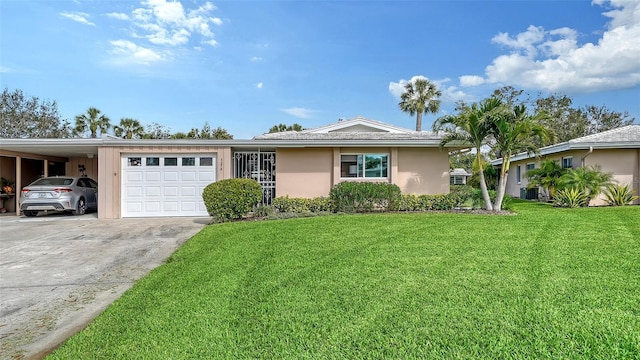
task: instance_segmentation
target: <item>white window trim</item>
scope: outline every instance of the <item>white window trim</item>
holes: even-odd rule
[[[381,180],[383,179],[388,180],[390,177],[390,159],[391,157],[389,153],[377,153],[373,152],[369,153],[340,153],[340,166],[342,166],[342,155],[362,155],[365,161],[367,155],[371,156],[372,155],[379,155],[387,157],[387,177],[368,177],[364,176],[360,177],[356,176],[357,177],[343,177],[340,171],[340,180],[345,181],[352,181],[356,180],[360,181],[365,180]],[[362,169],[363,171],[363,175],[366,175],[366,169]],[[362,165],[364,166],[364,160]]]
[[[573,156],[566,156],[561,158],[561,165],[563,169],[569,169],[573,168]],[[565,167],[564,165],[565,159],[571,159],[571,167]]]

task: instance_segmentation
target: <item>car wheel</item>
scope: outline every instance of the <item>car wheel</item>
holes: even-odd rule
[[[23,214],[27,217],[33,217],[37,216],[38,212],[39,211],[32,211],[26,210],[22,212],[24,213]]]
[[[76,208],[73,212],[73,215],[84,215],[86,211],[87,207],[86,206],[86,202],[84,198],[80,198],[77,203]]]

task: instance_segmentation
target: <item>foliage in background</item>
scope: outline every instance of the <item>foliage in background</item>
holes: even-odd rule
[[[2,93],[0,101],[0,138],[66,138],[71,137],[71,129],[68,121],[61,119],[58,109],[56,101],[42,100],[34,96],[29,97],[20,90],[10,91],[5,87]]]
[[[144,129],[141,124],[137,119],[127,118],[121,118],[119,125],[113,127],[115,136],[120,137],[124,139],[128,139],[141,138],[144,133]]]
[[[422,118],[423,114],[433,113],[434,114],[438,112],[440,105],[440,96],[442,96],[442,92],[438,90],[436,85],[425,78],[416,78],[406,83],[404,91],[401,96],[401,100],[398,105],[403,112],[407,113],[411,116],[416,115],[416,131],[422,131]]]
[[[392,211],[397,209],[399,198],[400,200],[401,190],[397,185],[389,183],[367,182],[358,182],[344,181],[333,186],[330,191],[329,197],[333,205],[335,211],[348,213],[357,212],[386,211]]]
[[[288,125],[281,123],[277,125],[275,125],[269,129],[269,133],[275,133],[289,131],[300,131],[304,130],[302,126],[300,124],[296,123],[292,124],[293,125]]]
[[[97,138],[98,132],[101,134],[106,134],[111,127],[110,119],[98,109],[94,107],[90,107],[85,114],[80,114],[75,117],[75,125],[74,132],[79,136],[84,136],[88,131],[90,138]]]
[[[231,135],[225,128],[219,127],[212,129],[208,122],[205,122],[202,129],[193,128],[187,133],[179,132],[169,136],[173,139],[205,139],[228,140],[233,139],[233,135]]]
[[[554,200],[553,199],[554,206],[561,207],[567,207],[571,208],[584,207],[589,205],[589,199],[587,195],[584,190],[576,187],[566,187],[568,188],[563,188],[557,191]]]
[[[490,191],[493,190],[493,191],[497,190],[499,174],[495,167],[490,165],[485,167],[483,173],[487,189]],[[478,170],[474,169],[474,172],[472,176],[468,178],[467,183],[470,186],[480,190],[480,178]]]
[[[609,184],[604,192],[607,204],[611,206],[623,206],[627,205],[631,203],[639,198],[638,196],[634,195],[635,191],[631,189],[629,184],[623,186],[618,184]]]
[[[208,212],[212,217],[214,222],[222,222],[241,218],[253,210],[256,205],[261,202],[263,194],[262,189],[259,183],[252,179],[239,178],[222,180],[209,184],[203,191],[203,199]]]

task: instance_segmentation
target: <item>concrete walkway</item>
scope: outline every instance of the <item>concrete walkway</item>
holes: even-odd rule
[[[84,327],[140,278],[159,265],[181,245],[209,223],[209,218],[171,218],[98,220],[94,213],[82,216],[53,215],[30,218],[11,216],[0,216],[0,359],[39,359]]]

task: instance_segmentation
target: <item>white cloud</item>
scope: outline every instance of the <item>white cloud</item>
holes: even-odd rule
[[[313,113],[317,111],[309,109],[298,107],[292,107],[294,108],[279,109],[282,111],[288,114],[301,119],[307,119],[311,118]]]
[[[129,16],[125,14],[109,14],[109,16],[124,19],[123,15],[128,17],[132,23],[140,31],[131,35],[135,38],[143,38],[154,44],[172,47],[185,45],[199,36],[199,43],[215,47],[220,44],[215,40],[215,35],[211,30],[210,25],[220,26],[223,22],[220,18],[211,17],[210,13],[217,9],[212,3],[207,2],[195,9],[186,11],[181,2],[177,1],[157,0],[147,0],[141,2],[142,7],[134,9]]]
[[[399,100],[407,83],[414,82],[419,79],[426,79],[433,83],[442,92],[441,101],[446,102],[455,102],[459,100],[468,100],[472,99],[472,96],[459,89],[455,86],[448,84],[452,81],[448,78],[437,80],[431,80],[422,75],[417,75],[408,80],[402,79],[397,82],[389,82],[389,91],[395,98]]]
[[[0,65],[0,73],[11,73],[15,71],[11,68],[4,66]]]
[[[108,17],[120,20],[129,20],[129,16],[126,14],[122,13],[118,13],[112,12],[114,13],[110,13],[104,14]]]
[[[250,58],[250,61],[255,62],[257,62],[263,60],[263,58],[262,57],[254,56]]]
[[[461,86],[477,86],[483,84],[485,81],[483,77],[471,75],[465,75],[459,77],[459,81]]]
[[[263,87],[263,82],[260,82],[256,84],[256,88],[258,89],[262,89]]]
[[[485,83],[495,83],[506,84],[549,91],[564,91],[587,92],[627,88],[640,85],[640,22],[640,2],[635,2],[620,0],[595,0],[594,4],[614,9],[602,14],[611,19],[597,43],[578,44],[578,35],[576,30],[565,27],[548,31],[540,27],[530,26],[525,32],[512,36],[507,33],[500,33],[492,39],[495,43],[506,46],[512,52],[497,57],[485,69],[484,77],[473,75],[465,75],[460,77],[461,86],[473,86]]]
[[[91,16],[89,14],[81,12],[61,12],[60,15],[67,18],[79,23],[86,25],[93,26],[96,24],[91,22],[87,19]]]
[[[113,46],[112,53],[116,56],[114,62],[119,65],[129,65],[133,64],[142,65],[149,65],[153,63],[165,60],[165,56],[151,49],[139,46],[132,42],[127,40],[115,40],[109,42]]]

